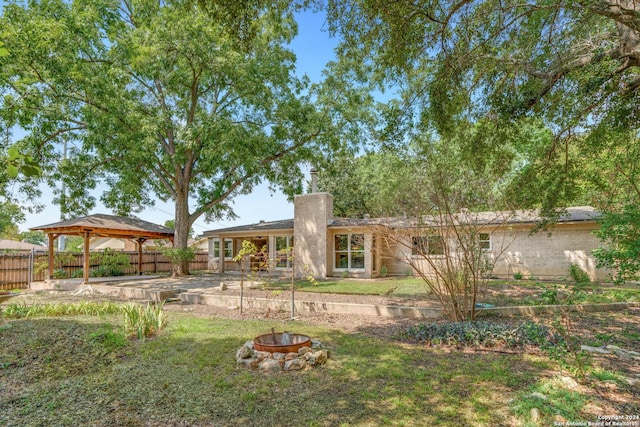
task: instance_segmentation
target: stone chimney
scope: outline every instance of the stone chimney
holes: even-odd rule
[[[298,278],[305,274],[305,269],[317,278],[326,278],[328,270],[327,268],[328,256],[330,252],[328,236],[328,222],[333,219],[333,196],[328,193],[314,192],[310,194],[294,196],[294,273]]]

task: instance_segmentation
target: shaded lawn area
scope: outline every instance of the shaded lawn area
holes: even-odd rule
[[[570,303],[640,302],[640,285],[636,284],[621,285],[605,284],[589,284],[577,286],[572,282],[563,281],[551,282],[544,282],[532,280],[491,280],[480,290],[478,301],[499,306],[528,305],[550,305]],[[319,280],[314,283],[303,281],[296,282],[296,290],[308,292],[359,295],[371,295],[386,296],[414,299],[437,300],[422,279],[410,277],[368,280],[340,279]],[[286,291],[290,289],[290,282],[275,282],[267,284],[269,289]]]
[[[451,353],[424,347],[380,340],[297,323],[255,320],[244,321],[194,317],[186,314],[172,314],[169,327],[160,337],[144,342],[112,342],[110,331],[118,319],[109,317],[38,318],[12,321],[0,331],[0,425],[92,425],[96,426],[179,425],[223,426],[250,425],[280,426],[477,425],[513,425],[514,419],[507,401],[536,381],[536,377],[549,368],[549,363],[540,357],[520,354],[479,354]],[[268,375],[236,368],[235,352],[245,341],[274,327],[278,329],[288,329],[311,335],[331,350],[331,358],[324,367],[300,372]]]
[[[0,425],[38,426],[42,425],[143,426],[320,426],[531,425],[530,414],[533,407],[542,410],[542,425],[552,425],[557,415],[573,421],[595,421],[600,413],[638,413],[637,393],[623,379],[636,371],[634,364],[619,372],[616,364],[600,367],[585,388],[567,389],[558,378],[564,374],[543,354],[435,348],[369,337],[367,327],[354,334],[296,322],[273,320],[229,320],[172,311],[168,328],[159,337],[142,342],[114,339],[121,319],[113,315],[37,318],[7,321],[0,329]],[[274,328],[304,333],[322,341],[332,354],[327,364],[314,370],[267,375],[236,367],[235,351],[247,340]],[[587,333],[580,339],[594,345],[606,340],[626,347],[638,342],[632,333],[638,316],[630,312],[621,315],[610,313],[579,317],[580,330]],[[545,394],[544,400],[532,396],[533,392]],[[602,391],[612,391],[604,402]]]

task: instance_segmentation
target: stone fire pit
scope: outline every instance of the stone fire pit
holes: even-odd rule
[[[237,352],[236,357],[238,365],[247,368],[264,372],[270,372],[293,371],[307,369],[319,366],[325,363],[329,356],[329,352],[323,348],[319,341],[311,340],[308,336],[286,332],[280,333],[262,334],[251,341],[247,341]]]

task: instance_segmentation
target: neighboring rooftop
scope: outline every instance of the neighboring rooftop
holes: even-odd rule
[[[0,250],[10,250],[29,251],[33,250],[40,251],[46,251],[48,247],[36,245],[24,242],[5,239],[0,239]]]

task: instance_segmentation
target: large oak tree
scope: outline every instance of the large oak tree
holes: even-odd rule
[[[28,133],[18,145],[40,161],[52,184],[63,180],[67,195],[57,193],[56,199],[67,213],[83,213],[95,203],[91,190],[102,182],[108,186],[101,198],[104,204],[122,215],[152,204],[156,198],[175,203],[175,248],[186,248],[189,229],[198,217],[217,218],[233,214],[231,203],[234,196],[249,192],[264,179],[291,194],[301,189],[301,164],[339,145],[335,130],[343,131],[351,125],[341,120],[339,104],[351,95],[345,86],[335,93],[332,88],[317,88],[295,75],[295,56],[287,47],[297,31],[290,1],[252,1],[227,3],[223,1],[95,0],[47,0],[6,3],[0,17],[1,39],[10,53],[0,59],[1,115],[5,126],[21,125]],[[176,272],[186,274],[188,266],[183,262]],[[67,151],[67,160],[59,159],[63,144]]]

